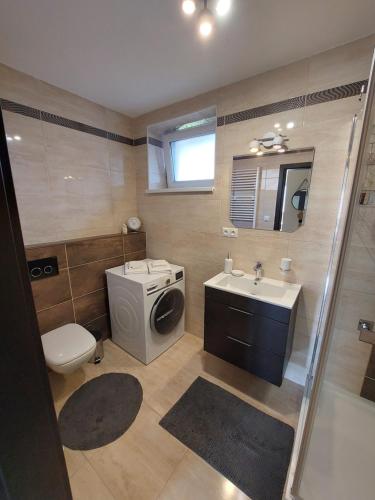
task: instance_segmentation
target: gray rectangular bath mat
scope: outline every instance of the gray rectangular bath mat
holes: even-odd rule
[[[159,424],[207,462],[240,489],[253,500],[281,500],[282,496],[294,440],[294,428],[262,412],[216,385],[198,377],[180,399],[162,419]]]

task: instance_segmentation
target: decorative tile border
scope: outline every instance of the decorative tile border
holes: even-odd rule
[[[9,111],[18,114],[37,119],[64,127],[100,137],[113,141],[118,142],[132,146],[134,145],[134,139],[130,138],[98,128],[76,121],[40,110],[5,99],[0,99],[0,105],[3,110]]]
[[[163,142],[160,140],[152,137],[148,137],[148,144],[150,144],[160,148],[163,148]]]
[[[40,119],[41,114],[40,110],[4,99],[0,99],[0,105],[2,109],[11,112],[38,119]]]
[[[139,137],[141,138],[134,139],[134,143],[132,144],[135,146],[143,145],[147,144],[147,137],[143,136],[145,137]]]
[[[332,101],[355,96],[360,94],[363,85],[366,93],[368,80],[362,80],[332,88],[303,95],[277,102],[253,108],[222,116],[217,117],[217,127],[249,120],[269,115]],[[162,142],[157,139],[150,137],[142,137],[134,139],[88,125],[27,106],[11,101],[4,99],[0,99],[0,105],[2,109],[8,111],[47,122],[86,133],[131,146],[137,146],[144,145],[148,143],[158,147],[162,147]]]
[[[365,86],[365,93],[367,86],[368,80],[363,80],[348,84],[304,95],[258,107],[223,116],[218,117],[218,126],[235,123],[285,111],[328,102],[354,96],[359,95],[363,86]]]
[[[104,130],[94,127],[72,120],[56,115],[42,111],[41,112],[41,119],[42,121],[58,125],[63,127],[72,129],[83,132],[100,137],[104,138],[108,138],[108,133]]]

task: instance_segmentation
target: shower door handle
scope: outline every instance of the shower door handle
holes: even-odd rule
[[[360,332],[359,339],[360,341],[371,344],[375,345],[375,339],[374,322],[360,319],[358,325],[358,331]]]

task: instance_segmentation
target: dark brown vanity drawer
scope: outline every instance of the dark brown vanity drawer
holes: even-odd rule
[[[231,306],[226,306],[225,319],[225,330],[221,333],[226,336],[230,336],[246,343],[281,356],[285,355],[288,332],[288,325],[263,316],[256,315],[250,312]]]
[[[287,324],[290,322],[291,310],[278,306],[247,297],[216,289],[209,287],[205,287],[205,295],[206,299],[211,299],[229,306],[258,315],[270,318],[276,321]]]
[[[284,358],[250,345],[235,338],[230,336],[222,336],[216,339],[205,335],[205,340],[204,349],[213,354],[270,382],[279,386],[281,385],[283,376]]]

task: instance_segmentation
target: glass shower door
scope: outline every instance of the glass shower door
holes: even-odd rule
[[[323,355],[321,365],[318,371],[319,381],[305,431],[303,452],[300,457],[293,492],[299,498],[306,500],[336,499],[345,500],[369,500],[375,498],[375,122],[374,79],[372,75],[369,83],[366,112],[354,184],[354,190],[350,204],[348,218],[343,236],[343,246],[337,265],[337,278],[334,285],[332,302],[327,317],[326,330],[323,337]]]

